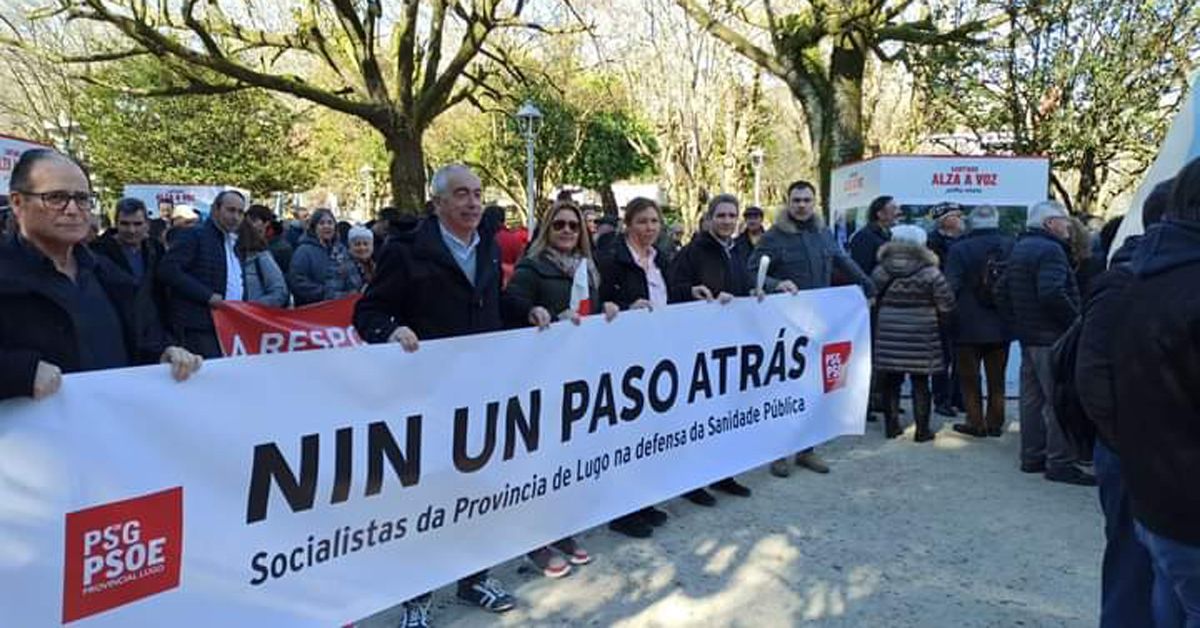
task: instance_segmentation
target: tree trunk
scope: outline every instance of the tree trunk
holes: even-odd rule
[[[390,154],[389,177],[392,195],[391,204],[403,213],[418,216],[423,214],[426,201],[426,178],[421,134],[408,129],[381,130],[385,139],[385,145]]]
[[[1097,162],[1095,150],[1087,147],[1083,152],[1082,158],[1079,168],[1079,179],[1074,208],[1076,213],[1081,216],[1091,214],[1099,189],[1099,185],[1097,173],[1099,166]]]
[[[619,211],[612,185],[607,183],[599,187],[599,192],[601,197],[602,211],[604,216],[610,216],[614,218],[618,218]]]
[[[839,38],[832,49],[830,63],[830,75],[832,87],[832,109],[827,127],[828,142],[822,142],[824,155],[821,161],[822,206],[828,218],[832,169],[847,163],[862,159],[864,151],[864,135],[862,109],[862,89],[866,62],[865,47],[855,35],[847,34]]]

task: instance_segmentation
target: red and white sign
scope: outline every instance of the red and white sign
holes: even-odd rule
[[[180,582],[182,546],[182,486],[164,491],[81,510],[66,514],[66,537],[63,591],[63,624],[105,611],[178,587]]]
[[[194,208],[204,214],[208,213],[212,202],[220,192],[236,188],[225,186],[138,184],[131,184],[124,187],[122,196],[136,198],[144,202],[151,218],[156,218],[178,206],[186,206]]]
[[[284,309],[243,302],[226,302],[219,308],[214,308],[212,312],[218,338],[225,356],[256,355],[355,346],[364,344],[355,331],[352,323],[354,307],[360,295],[354,295],[342,299],[314,304],[293,309]]]
[[[11,175],[13,169],[21,154],[28,150],[38,148],[48,148],[47,146],[26,140],[0,135],[0,194],[8,194]]]
[[[882,194],[894,196],[900,205],[919,206],[948,202],[972,205],[987,203],[999,206],[1028,206],[1048,198],[1049,174],[1049,159],[1044,157],[934,156],[905,155],[901,156],[882,156],[837,168],[833,171],[830,204],[831,212],[836,216],[848,210],[867,206],[872,199]]]
[[[828,393],[845,387],[847,383],[847,367],[850,363],[850,359],[852,351],[852,341],[825,344],[822,351],[822,367],[824,383],[824,392]]]

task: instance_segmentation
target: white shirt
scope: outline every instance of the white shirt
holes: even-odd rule
[[[651,246],[648,257],[642,258],[636,248],[626,239],[626,244],[636,264],[644,271],[647,280],[648,294],[648,300],[655,309],[666,307],[668,303],[668,292],[665,279],[655,260],[657,256],[657,250]]]
[[[224,242],[226,257],[226,275],[227,279],[224,300],[229,301],[239,301],[244,299],[244,292],[241,262],[238,258],[235,249],[237,238],[237,233],[226,233]]]

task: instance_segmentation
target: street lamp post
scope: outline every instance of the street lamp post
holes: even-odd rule
[[[765,159],[765,153],[761,147],[755,147],[750,154],[752,167],[754,172],[754,186],[753,191],[754,205],[761,208],[760,192],[761,172]]]
[[[531,235],[536,227],[535,211],[536,213],[535,166],[534,141],[543,116],[540,111],[532,102],[527,100],[516,114],[526,141],[527,179],[527,230]]]

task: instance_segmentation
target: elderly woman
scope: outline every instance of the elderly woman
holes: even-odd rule
[[[912,383],[916,443],[935,439],[930,424],[932,405],[929,376],[943,371],[944,365],[940,323],[955,307],[955,298],[951,287],[939,269],[937,256],[926,247],[927,233],[913,225],[902,225],[892,229],[892,240],[879,249],[879,263],[871,275],[877,287],[878,319],[873,357],[875,370],[880,374],[883,396],[886,438],[894,438],[900,434],[899,415],[900,390],[906,374]]]
[[[572,201],[557,202],[525,255],[516,264],[501,301],[504,316],[510,325],[534,324],[544,328],[553,320],[568,321],[578,325],[582,316],[602,309],[607,320],[612,320],[620,309],[611,301],[599,306],[600,275],[591,254],[590,239],[585,232],[587,219],[581,209]],[[528,557],[547,577],[556,578],[568,575],[572,565],[583,565],[591,561],[589,554],[572,537],[568,536],[552,544],[529,553]],[[573,284],[580,268],[587,276],[587,296],[572,307]]]
[[[360,291],[363,285],[363,279],[348,250],[337,238],[335,217],[331,210],[323,208],[315,210],[309,218],[305,233],[300,239],[290,263],[288,281],[297,306],[337,299]]]
[[[598,259],[601,281],[600,298],[606,302],[612,301],[621,309],[644,309],[651,310],[665,307],[669,301],[669,289],[665,278],[667,273],[665,259],[654,246],[662,231],[662,216],[658,205],[650,199],[640,197],[632,200],[626,205],[624,220],[626,228],[625,234],[602,252]],[[609,524],[610,529],[634,538],[648,538],[653,532],[653,528],[665,524],[668,513],[650,506],[618,518]]]
[[[353,226],[348,233],[348,242],[350,255],[354,262],[362,279],[364,287],[373,280],[375,272],[374,247],[375,243],[375,234],[368,228],[361,226]]]

